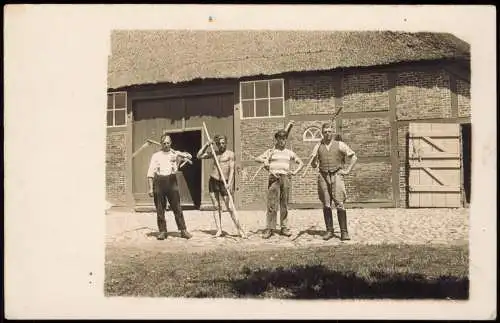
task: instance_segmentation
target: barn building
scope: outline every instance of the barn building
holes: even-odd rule
[[[114,31],[111,36],[111,54],[109,58],[108,77],[106,172],[106,198],[115,205],[138,210],[150,210],[154,205],[147,195],[146,173],[150,157],[159,147],[152,145],[132,156],[149,138],[157,141],[164,130],[171,132],[174,147],[194,154],[206,140],[202,127],[204,121],[212,136],[217,133],[228,136],[228,148],[236,152],[235,203],[239,209],[265,209],[267,171],[262,171],[252,180],[259,166],[252,158],[273,145],[273,133],[291,120],[295,122],[287,145],[306,161],[314,145],[320,138],[319,128],[323,122],[333,120],[337,131],[358,155],[358,162],[353,171],[346,179],[350,207],[465,207],[470,201],[471,108],[470,103],[470,45],[450,34],[429,33],[296,31]],[[212,161],[196,161],[183,169],[178,175],[183,205],[187,208],[205,208],[211,206],[207,184]],[[291,208],[315,208],[320,206],[316,191],[316,170],[310,170],[305,177],[297,176],[293,180],[290,199]]]

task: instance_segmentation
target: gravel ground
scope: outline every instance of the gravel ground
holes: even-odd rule
[[[184,211],[187,227],[194,237],[189,240],[180,238],[171,212],[167,212],[168,239],[159,242],[155,236],[157,232],[156,217],[155,213],[137,213],[111,212],[106,215],[106,241],[108,247],[119,248],[134,248],[154,250],[165,252],[200,252],[219,249],[236,249],[249,248],[253,250],[346,244],[468,244],[469,209],[351,209],[347,211],[349,231],[352,241],[341,242],[338,223],[334,214],[334,229],[337,237],[327,241],[320,239],[325,228],[321,209],[307,210],[289,210],[289,223],[293,234],[290,238],[276,234],[267,240],[261,238],[261,233],[265,225],[265,211],[239,211],[238,214],[241,222],[249,235],[248,239],[243,239],[236,235],[236,231],[228,213],[223,214],[223,229],[227,234],[223,237],[215,238],[215,225],[211,211]]]

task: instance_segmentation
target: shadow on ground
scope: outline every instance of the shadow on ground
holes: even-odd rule
[[[469,289],[469,280],[465,277],[442,276],[434,278],[430,278],[420,274],[401,273],[388,273],[376,271],[372,271],[368,277],[359,277],[355,273],[332,271],[323,266],[292,267],[287,269],[279,268],[272,270],[258,270],[253,272],[245,271],[246,278],[234,281],[226,281],[239,297],[267,297],[301,299],[319,299],[323,298],[330,299],[334,298],[341,299],[355,298],[360,299],[378,299],[382,298],[399,299],[468,299]]]

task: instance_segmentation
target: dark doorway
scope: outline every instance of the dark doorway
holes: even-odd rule
[[[184,208],[192,208],[199,209],[201,202],[201,178],[202,172],[201,161],[196,158],[196,154],[201,147],[201,130],[197,131],[171,132],[170,136],[172,140],[172,148],[176,150],[188,152],[193,156],[193,165],[186,164],[180,169],[177,175],[181,199],[181,203]]]
[[[463,167],[464,189],[465,201],[466,205],[470,204],[471,190],[471,124],[461,124],[462,149]]]

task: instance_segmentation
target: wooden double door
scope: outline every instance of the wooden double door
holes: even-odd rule
[[[183,207],[199,208],[201,204],[210,203],[208,192],[208,181],[213,160],[196,160],[196,153],[207,140],[203,128],[204,121],[212,138],[216,134],[226,135],[228,139],[228,149],[234,150],[234,95],[230,93],[219,94],[185,97],[141,100],[133,102],[133,152],[137,151],[149,138],[159,142],[161,134],[165,131],[169,132],[172,139],[172,145],[173,149],[190,152],[193,156],[193,164],[182,167],[176,175],[178,182]],[[133,193],[136,205],[153,205],[153,199],[147,195],[147,172],[152,154],[161,148],[155,145],[150,145],[144,149],[133,158]]]

